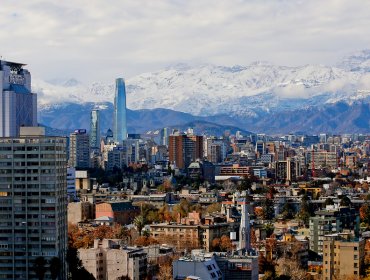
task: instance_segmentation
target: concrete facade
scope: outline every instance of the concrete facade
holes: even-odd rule
[[[90,152],[89,135],[87,134],[85,129],[79,129],[74,131],[74,132],[70,134],[69,159],[69,166],[81,169],[85,169],[90,167]]]
[[[130,247],[121,247],[120,240],[112,239],[105,239],[103,240],[95,240],[94,244],[94,248],[86,249],[78,249],[79,256],[85,269],[93,275],[98,280],[115,280],[122,276],[127,276],[133,280],[138,280],[145,279],[147,272],[147,255],[142,248]]]
[[[323,253],[323,280],[342,279],[347,279],[349,276],[352,279],[360,279],[361,266],[363,265],[364,256],[365,240],[361,239],[355,238],[349,235],[333,234],[335,235],[331,235],[325,236],[323,243],[324,244]]]
[[[161,244],[169,244],[175,246],[179,250],[188,250],[201,248],[210,251],[212,246],[213,239],[218,238],[224,235],[229,236],[229,232],[236,226],[234,223],[228,223],[223,220],[216,219],[209,217],[201,218],[199,213],[194,212],[189,214],[187,218],[180,219],[175,223],[163,223],[150,225],[151,236],[157,240]]]
[[[82,221],[93,219],[95,216],[94,206],[92,203],[88,202],[72,202],[68,204],[68,223],[76,224]]]
[[[66,139],[62,137],[45,137],[40,133],[42,129],[36,127],[33,129],[24,129],[25,133],[32,136],[23,135],[21,127],[20,138],[0,138],[0,203],[1,207],[0,216],[0,252],[1,260],[0,279],[37,279],[32,269],[34,260],[40,256],[49,259],[55,256],[61,260],[61,268],[60,279],[66,279],[67,220],[66,159]],[[43,279],[51,279],[48,271]]]

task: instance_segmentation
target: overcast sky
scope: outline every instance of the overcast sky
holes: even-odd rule
[[[284,65],[323,64],[335,64],[343,55],[363,49],[370,48],[370,1],[344,0],[311,0],[307,1],[289,0],[284,1],[254,0],[134,0],[130,1],[118,0],[0,0],[0,54],[4,59],[27,63],[29,69],[34,77],[45,79],[73,77],[86,83],[93,81],[109,82],[120,76],[128,78],[140,73],[158,70],[169,65],[181,62],[194,64],[207,63],[230,66],[235,64],[246,65],[258,59]]]

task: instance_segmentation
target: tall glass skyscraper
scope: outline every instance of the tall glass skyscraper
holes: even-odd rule
[[[91,111],[90,122],[90,147],[93,148],[99,148],[100,146],[100,111],[96,109],[94,109]]]
[[[127,139],[127,131],[126,108],[126,98],[125,83],[123,78],[120,78],[116,79],[115,95],[114,104],[114,129],[113,134],[115,143],[116,142],[121,143],[122,141]]]

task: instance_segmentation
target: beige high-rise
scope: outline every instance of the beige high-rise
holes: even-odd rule
[[[364,258],[364,252],[365,240],[356,238],[354,238],[348,234],[335,234],[331,235],[325,235],[323,243],[323,280],[340,279],[346,279],[350,277],[355,279],[359,279],[361,266]]]

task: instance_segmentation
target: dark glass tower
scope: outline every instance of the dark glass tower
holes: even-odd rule
[[[116,142],[121,143],[122,141],[127,139],[127,131],[126,108],[126,98],[125,83],[123,78],[120,78],[116,79],[115,95],[114,104],[114,129],[113,134],[115,143]]]

